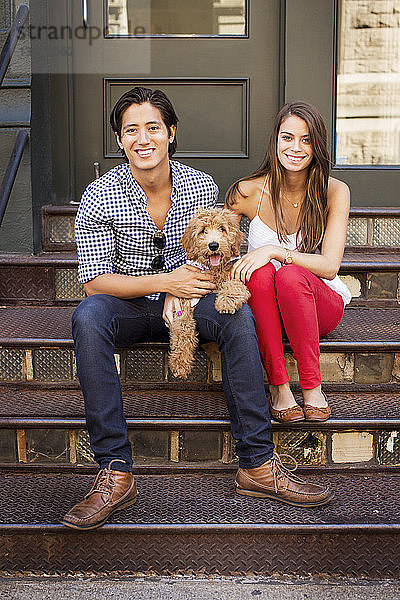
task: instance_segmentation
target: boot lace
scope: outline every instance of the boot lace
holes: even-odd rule
[[[119,460],[114,460],[109,463],[107,468],[101,470],[98,474],[91,489],[85,497],[86,499],[96,492],[104,494],[111,495],[113,489],[116,485],[113,472],[111,466],[113,462],[126,462]]]
[[[288,483],[289,479],[296,483],[304,483],[301,479],[295,475],[293,475],[294,471],[298,468],[298,464],[294,457],[288,454],[284,454],[278,455],[275,451],[271,459],[271,465],[274,484],[275,493],[278,493],[278,481],[286,479]],[[288,466],[284,466],[281,459],[284,457],[292,461],[294,466],[290,469]]]

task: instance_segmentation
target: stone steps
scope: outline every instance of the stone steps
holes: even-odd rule
[[[293,507],[273,500],[242,497],[234,492],[233,474],[139,475],[137,479],[139,494],[136,504],[120,513],[115,513],[101,529],[90,532],[80,532],[63,527],[59,522],[65,512],[87,492],[94,478],[83,474],[47,473],[1,472],[0,502],[3,508],[0,520],[0,536],[1,570],[6,573],[24,573],[69,574],[75,572],[134,574],[140,572],[159,575],[174,573],[184,574],[197,573],[223,575],[261,574],[265,575],[336,576],[375,578],[399,578],[400,526],[399,502],[400,478],[399,474],[371,472],[366,475],[353,472],[306,474],[309,480],[330,485],[336,496],[330,504],[316,508]]]

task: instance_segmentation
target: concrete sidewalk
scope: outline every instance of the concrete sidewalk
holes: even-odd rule
[[[68,578],[8,578],[0,579],[0,600],[7,600],[132,600],[259,600],[400,600],[400,582],[396,581],[373,582],[356,580],[352,581],[338,580],[315,581],[311,580],[294,580],[280,581],[263,578],[223,578],[205,579],[182,577],[141,577],[130,579],[93,579],[77,576]]]

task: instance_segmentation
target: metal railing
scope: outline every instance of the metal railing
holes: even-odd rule
[[[27,130],[23,130],[18,133],[12,153],[4,176],[0,188],[0,225],[1,225],[8,203],[16,176],[22,157],[24,149],[29,137]],[[21,32],[28,17],[29,13],[29,6],[21,4],[17,12],[8,36],[3,46],[0,56],[0,86],[2,85],[6,73]]]

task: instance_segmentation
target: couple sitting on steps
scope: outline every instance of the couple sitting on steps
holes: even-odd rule
[[[111,114],[111,125],[126,162],[114,168],[88,186],[82,198],[76,222],[80,282],[84,284],[87,295],[73,314],[73,333],[79,379],[84,396],[86,419],[92,448],[100,469],[90,493],[63,517],[63,525],[82,530],[100,527],[112,513],[135,502],[137,492],[132,472],[132,451],[123,410],[121,387],[114,359],[114,347],[126,347],[141,341],[168,341],[168,316],[179,309],[177,297],[200,298],[193,311],[201,342],[217,341],[221,354],[224,390],[239,462],[235,491],[244,495],[275,499],[298,506],[318,506],[329,502],[334,495],[326,486],[310,483],[294,476],[283,466],[272,441],[270,414],[279,421],[326,420],[331,412],[321,386],[319,359],[319,337],[333,330],[342,318],[344,307],[350,300],[350,293],[337,276],[344,249],[349,208],[349,190],[345,184],[330,177],[325,125],[317,109],[303,102],[287,103],[276,116],[265,160],[256,172],[232,185],[227,194],[226,205],[238,215],[250,218],[249,251],[232,267],[232,276],[248,284],[252,299],[233,315],[216,312],[214,288],[210,275],[187,263],[180,241],[187,224],[198,208],[215,207],[219,190],[210,176],[170,159],[176,149],[177,116],[165,93],[136,86],[119,99]],[[282,322],[297,361],[305,408],[297,404],[290,389],[282,345]],[[269,376],[270,411],[264,385],[261,359]]]

